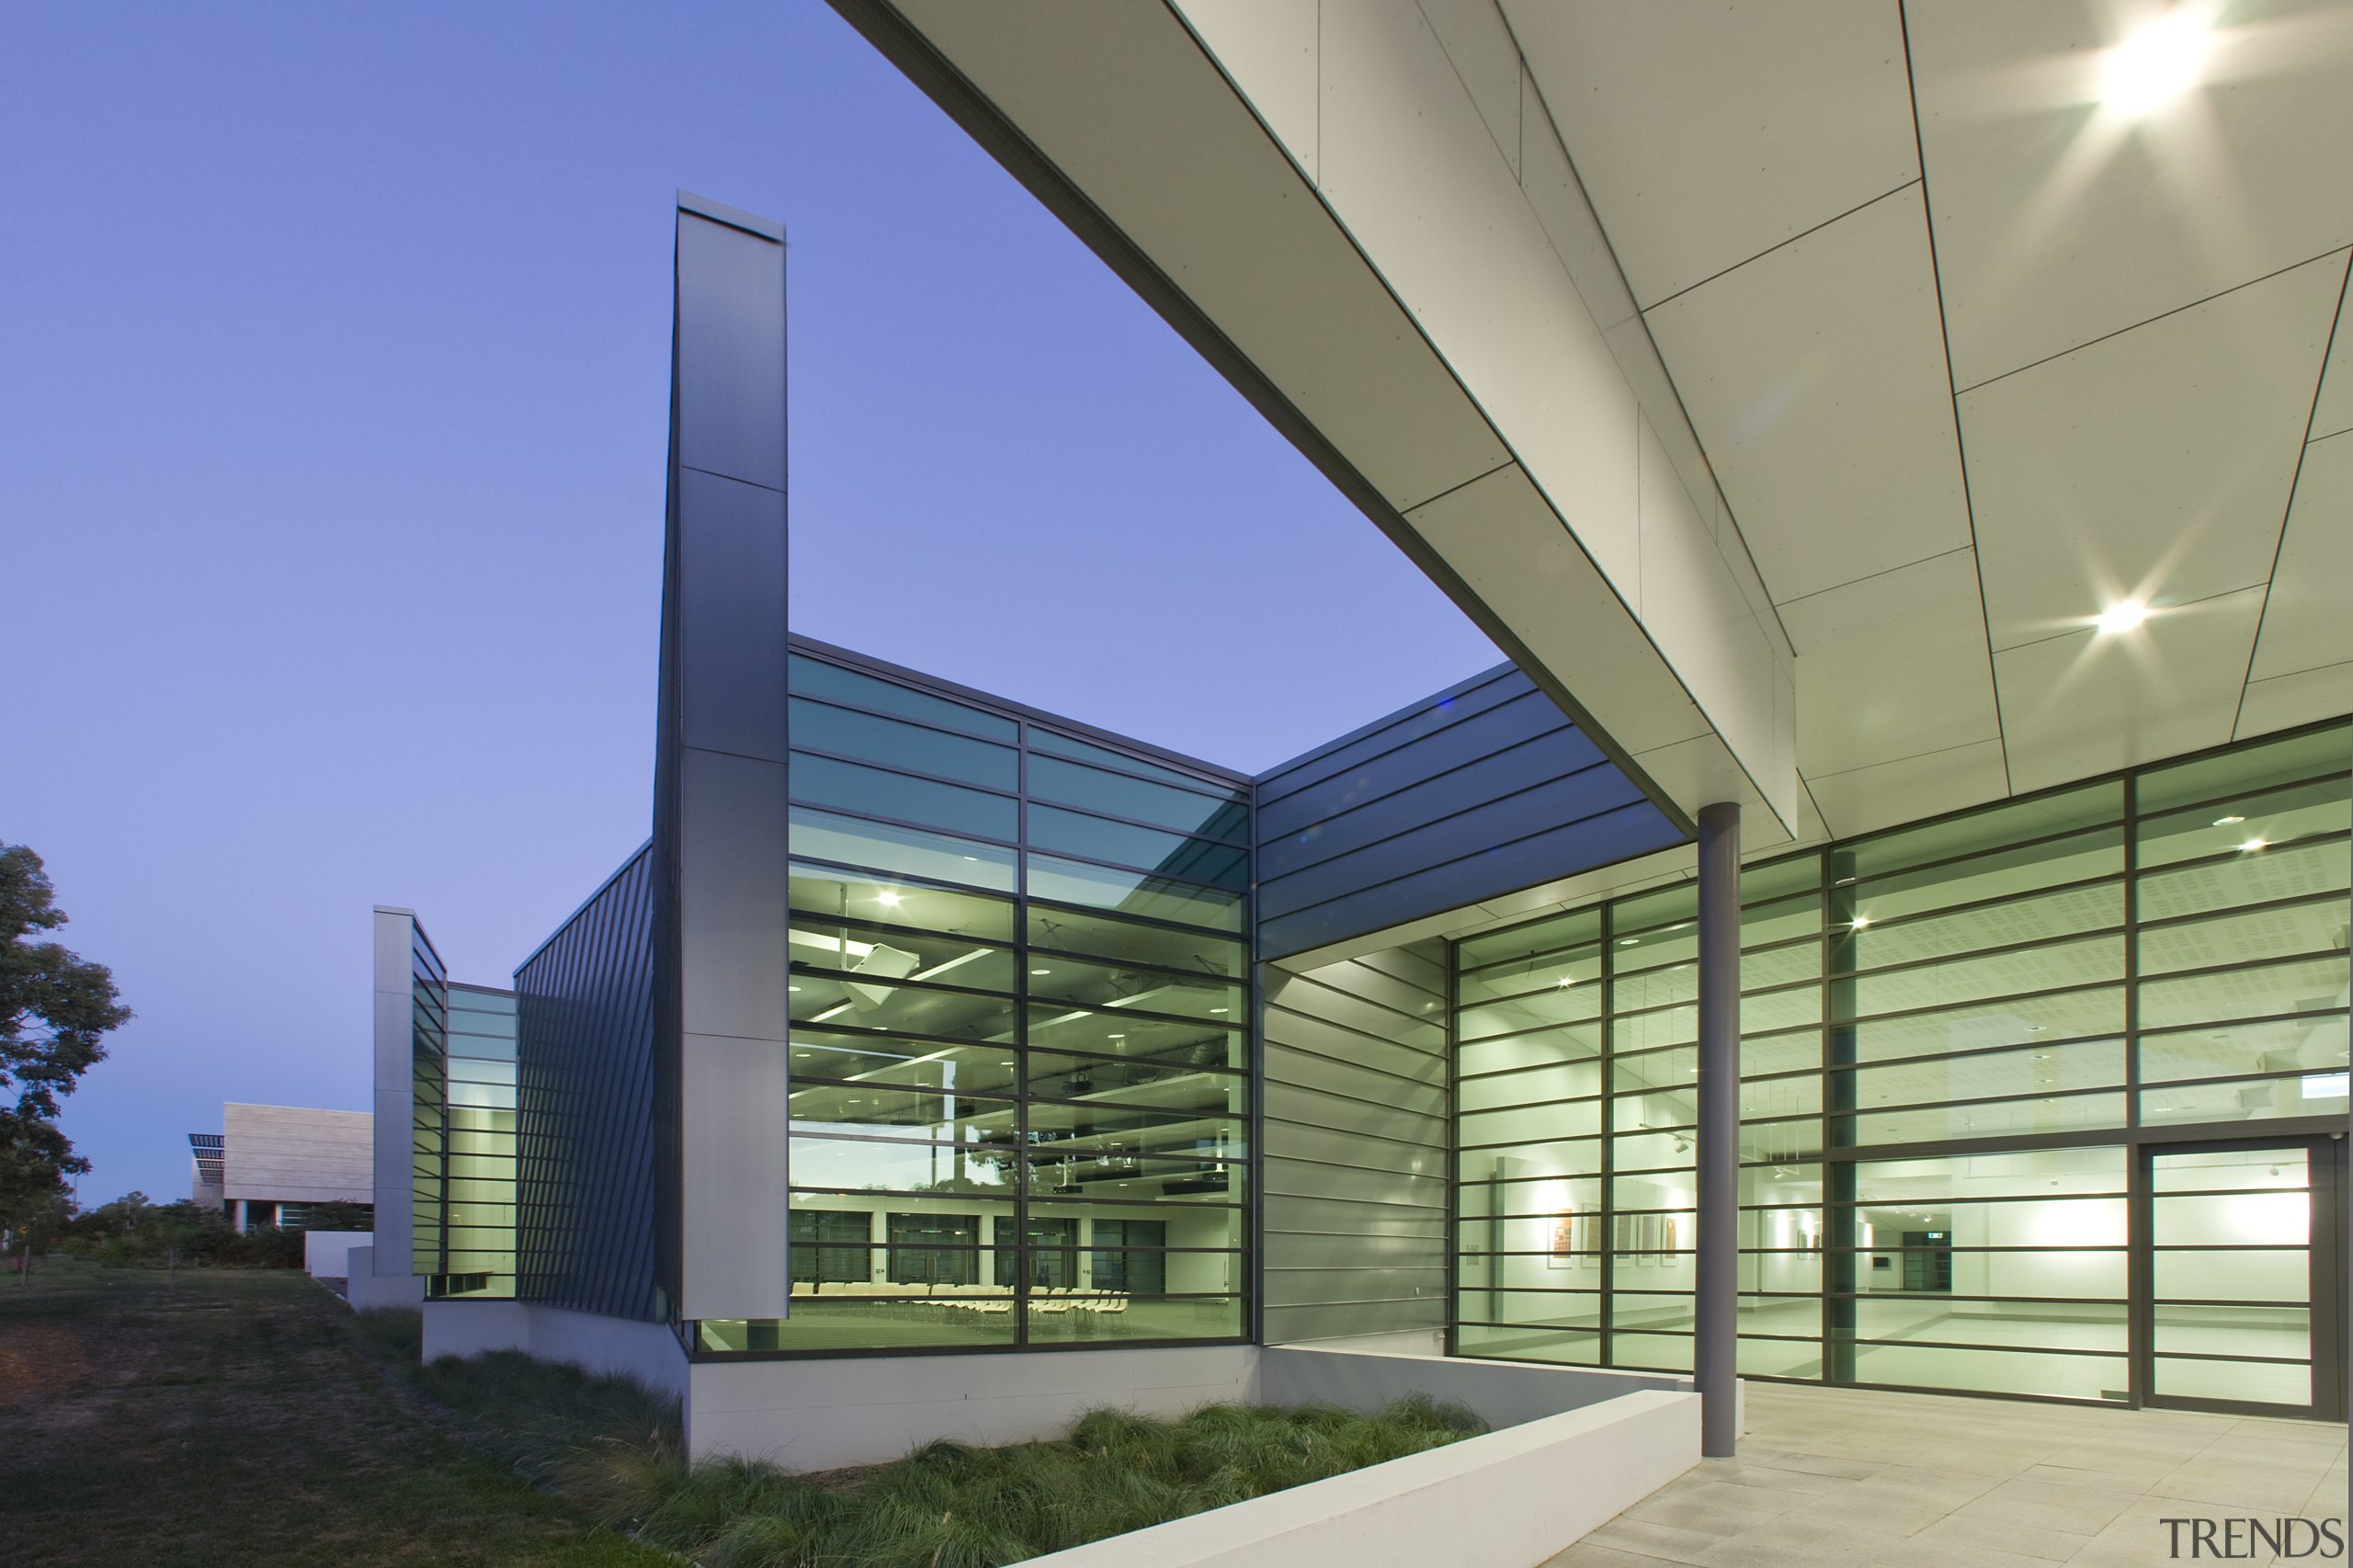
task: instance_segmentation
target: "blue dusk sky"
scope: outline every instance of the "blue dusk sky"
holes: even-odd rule
[[[186,1132],[218,1129],[222,1100],[368,1108],[369,906],[415,907],[459,979],[495,984],[648,833],[676,188],[781,219],[790,230],[793,625],[803,632],[1244,769],[1262,768],[1499,661],[1482,635],[1096,258],[818,0],[727,5],[7,6],[0,26],[0,550],[12,659],[0,834],[45,856],[78,951],[110,965],[137,1016],[72,1101],[63,1125],[97,1164],[81,1196],[187,1196]]]

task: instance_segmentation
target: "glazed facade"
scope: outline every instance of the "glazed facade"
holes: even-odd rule
[[[2342,1195],[2347,1084],[2348,730],[2339,723],[1750,866],[1743,875],[1739,1364],[1744,1375],[2118,1402],[2246,1404],[2328,1414],[2343,1376]],[[1681,883],[1472,937],[1454,944],[1455,1267],[1451,1347],[1456,1353],[1627,1368],[1688,1369],[1692,1352],[1697,963],[1694,889]]]

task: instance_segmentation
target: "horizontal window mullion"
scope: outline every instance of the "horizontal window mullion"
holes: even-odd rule
[[[2010,1105],[2040,1101],[2058,1101],[2104,1095],[2121,1094],[2128,1086],[2121,1078],[2112,1084],[2073,1086],[2053,1091],[2039,1090],[2022,1093],[1967,1096],[1952,1099],[1826,1109],[1824,1114],[1849,1119],[1879,1115],[1893,1115],[1979,1105]]]
[[[982,793],[1014,803],[1022,798],[1017,789],[975,781],[969,778],[930,772],[900,763],[839,752],[795,742],[789,748],[788,757],[800,755]],[[856,810],[820,801],[802,801],[828,811]]]
[[[1208,981],[1226,991],[1246,990],[1248,980],[1222,974],[1208,970],[1178,970],[1142,960],[1042,947],[1033,942],[1026,949],[1032,959],[1054,959],[1107,969],[1140,971],[1152,977],[1165,976],[1173,981],[1197,982]],[[1060,998],[1041,995],[1040,1002],[1050,1002]],[[1074,1003],[1077,1006],[1095,1006],[1098,1005]]]
[[[1859,1347],[1884,1347],[1976,1351],[2001,1354],[2063,1355],[2096,1357],[2117,1360],[2124,1359],[2131,1353],[2128,1350],[2004,1343],[1996,1344],[1917,1339],[1886,1339],[1839,1335],[1835,1331],[1828,1336],[1834,1343],[1849,1344]]]
[[[2277,954],[2234,962],[2209,965],[2194,969],[2169,970],[2137,977],[2143,988],[2195,980],[2257,973],[2269,970],[2347,957],[2349,949],[2341,945],[2299,952]],[[2212,1022],[2196,1024],[2156,1026],[2151,1033],[2176,1028],[2212,1028]],[[2309,1013],[2319,1014],[2344,1010],[2341,1004],[2333,1007],[2309,1009]],[[2346,903],[2341,894],[2329,901],[2314,901]]]
[[[2072,893],[2094,891],[2109,886],[2121,887],[2127,877],[2120,869],[2018,892],[2003,892],[1905,915],[1870,920],[1862,927],[1851,927],[1836,922],[1825,922],[1825,934],[1834,940],[1855,929],[1870,932],[1901,930],[1905,927]],[[2092,928],[2034,940],[2038,942],[2063,941],[2097,934],[2104,928]]]
[[[1832,1015],[1822,1025],[1826,1029],[1918,1017],[2051,997],[2123,989],[2127,982],[2120,976],[2110,980],[2063,984],[2034,990],[1980,996],[1898,1010],[1846,1017]],[[2119,1031],[2109,1030],[2082,1039],[2109,1038]]]
[[[2308,777],[2265,782],[2251,786],[2244,786],[2207,799],[2178,802],[2137,814],[2131,819],[2137,824],[2155,822],[2168,817],[2189,814],[2220,806],[2244,804],[2250,795],[2267,795],[2288,790],[2325,785],[2341,785],[2347,782],[2347,774],[2341,770],[2319,773]]]
[[[2338,890],[2312,893],[2297,893],[2257,902],[2224,905],[2187,914],[2140,919],[2134,928],[2141,934],[2167,931],[2182,927],[2226,923],[2245,916],[2281,912],[2311,905],[2344,906],[2347,901],[2346,891]],[[2342,952],[2347,949],[2338,947],[2328,951]],[[2269,962],[2268,958],[2253,962]]]
[[[1250,841],[1232,839],[1197,830],[1172,826],[1165,822],[1156,822],[1120,814],[1095,806],[1078,803],[1046,793],[1034,790],[1022,798],[1032,802],[1143,830],[1250,852],[1255,846]]]
[[[1886,978],[1932,968],[2080,945],[2127,935],[2130,927],[2121,923],[2063,934],[1967,949],[1867,969],[1826,971],[1822,979],[1824,983]],[[2112,985],[2122,983],[2122,975],[2097,983]],[[1974,1005],[1975,998],[1967,1003],[1953,1003],[1947,1006]],[[1876,921],[1868,929],[1879,929]]]
[[[1193,888],[1245,904],[1251,895],[1248,887],[1235,888],[1158,869],[1112,861],[1045,845],[1026,843],[1023,847],[1029,853],[1081,863],[1100,869],[1145,877]],[[1149,918],[1131,915],[1123,910],[1095,911],[1122,919]],[[1177,922],[1154,921],[1179,929],[1217,930],[1213,927],[1188,926]],[[1234,932],[1216,932],[1232,939]],[[1048,900],[1055,903],[1067,903],[1067,900]]]

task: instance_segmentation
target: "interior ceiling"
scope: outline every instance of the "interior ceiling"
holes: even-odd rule
[[[2101,103],[2102,74],[2116,41],[2161,8],[2024,0],[1502,0],[1506,15],[1800,656],[1799,768],[1829,831],[1843,835],[2353,710],[2353,330],[2341,330],[2353,219],[2353,8],[2322,0],[2222,6],[2197,86],[2138,118]],[[2137,631],[2101,635],[2090,622],[2118,600],[2145,601],[2151,616]]]

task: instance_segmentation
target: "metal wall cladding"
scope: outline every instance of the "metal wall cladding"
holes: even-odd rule
[[[656,1322],[655,1053],[652,858],[650,846],[641,850],[517,971],[519,1112],[517,1294],[520,1299],[608,1315]]]
[[[1443,1329],[1446,1311],[1449,1125],[1444,949],[1435,939],[1301,972],[1262,968],[1264,1094],[1262,1133],[1264,1339],[1278,1343],[1373,1333]]]
[[[1681,832],[1517,668],[1506,664],[1271,771],[1257,781],[1258,930],[1260,958],[1272,959],[1335,943],[1683,842]]]

